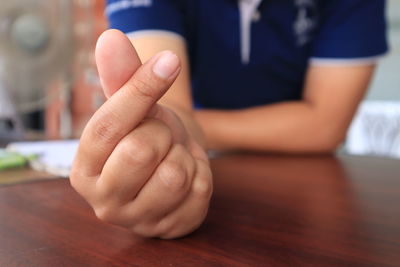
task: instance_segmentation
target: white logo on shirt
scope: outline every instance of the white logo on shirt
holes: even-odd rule
[[[297,16],[293,26],[296,35],[297,41],[298,46],[303,46],[309,42],[311,38],[310,33],[315,27],[317,22],[315,18],[310,15],[310,12],[316,12],[316,7],[315,0],[295,0],[295,4],[297,8]]]
[[[149,7],[153,5],[152,0],[120,0],[120,1],[112,3],[106,7],[106,14],[109,16],[114,13],[117,12],[131,8],[144,7]]]

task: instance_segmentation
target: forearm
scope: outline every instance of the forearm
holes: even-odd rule
[[[241,149],[239,150],[271,151],[287,153],[310,153],[333,152],[341,143],[344,139],[349,125],[359,104],[367,89],[374,70],[374,65],[357,65],[355,66],[314,66],[309,68],[307,72],[303,92],[302,101],[286,102],[234,111],[207,110],[196,112],[196,117],[205,133],[209,148],[222,150]]]
[[[236,150],[271,151],[287,153],[317,153],[333,151],[336,147],[343,139],[343,134],[348,125],[349,121],[343,122],[342,125],[331,124],[329,118],[320,114],[311,103],[297,101],[299,102],[288,102],[234,111],[206,110],[196,112],[196,117],[205,133],[209,148],[221,150]]]

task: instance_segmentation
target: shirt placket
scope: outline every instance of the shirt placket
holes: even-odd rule
[[[240,27],[241,49],[241,60],[243,64],[248,64],[250,60],[251,48],[251,28],[253,20],[257,18],[259,19],[260,14],[258,13],[257,9],[260,4],[262,0],[239,0],[238,5],[239,5],[240,19]]]

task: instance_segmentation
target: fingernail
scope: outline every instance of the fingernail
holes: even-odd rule
[[[156,62],[153,67],[153,72],[159,77],[163,79],[167,79],[174,74],[177,70],[179,66],[179,60],[177,56],[171,52],[167,51],[168,52],[164,52]]]

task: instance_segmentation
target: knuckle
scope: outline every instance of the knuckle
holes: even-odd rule
[[[98,198],[95,186],[93,186],[98,178],[98,176],[88,176],[81,168],[74,166],[73,167],[70,173],[69,180],[71,187],[82,197],[86,200],[89,205],[93,207],[96,203]]]
[[[101,207],[103,207],[104,203],[108,203],[112,201],[115,197],[115,183],[117,183],[115,179],[107,179],[104,174],[104,172],[103,172],[96,181],[94,189],[95,189],[96,201],[100,206]]]
[[[157,90],[156,85],[151,82],[149,82],[153,80],[149,75],[142,77],[136,77],[132,83],[130,83],[130,87],[128,91],[132,93],[137,97],[138,95],[151,102],[156,98],[158,98],[159,92],[159,90]]]
[[[146,237],[150,238],[153,237],[157,237],[161,234],[155,229],[154,225],[146,223],[140,223],[142,224],[137,224],[132,227],[130,229],[133,233],[142,237]]]
[[[163,184],[171,190],[176,192],[183,191],[186,189],[188,182],[187,172],[180,162],[172,161],[167,161],[169,162],[164,162],[164,163],[160,168],[159,173],[159,177]]]
[[[136,137],[134,139],[133,137],[125,140],[120,145],[121,160],[127,163],[137,165],[141,165],[156,161],[158,157],[158,154],[156,149],[153,145],[148,143],[141,139]]]
[[[166,236],[168,236],[172,231],[173,233],[174,228],[177,226],[175,218],[167,217],[164,218],[158,222],[156,226],[158,237],[163,238]]]
[[[70,173],[69,180],[72,187],[79,193],[81,185],[80,181],[82,180],[82,176],[80,172],[80,171],[73,167]]]
[[[149,139],[155,141],[153,140],[157,139],[157,143],[163,144],[167,144],[169,146],[173,145],[172,144],[173,138],[173,134],[171,130],[166,123],[158,119],[154,119],[150,118],[143,121],[141,125],[138,126],[138,129],[142,127],[150,127],[152,131],[152,136],[149,136]]]
[[[193,179],[195,177],[196,171],[196,163],[194,158],[190,156],[188,159],[187,167],[188,169],[188,174],[191,179]]]
[[[204,199],[208,199],[211,197],[213,190],[213,186],[211,178],[207,176],[203,177],[197,177],[197,178],[194,183],[193,188],[193,193],[197,198]]]
[[[121,136],[121,128],[118,123],[115,123],[116,120],[105,118],[105,119],[97,121],[94,125],[93,134],[94,141],[97,142],[109,144],[113,144],[119,140]]]
[[[83,171],[79,168],[73,167],[71,170],[69,177],[69,181],[72,188],[90,203],[91,190],[90,189],[90,181],[91,177],[84,176]]]
[[[159,128],[159,133],[164,136],[164,138],[172,142],[173,136],[171,129],[170,129],[166,123],[162,121],[157,119],[153,119],[154,123],[156,123]]]
[[[113,224],[118,224],[116,213],[114,209],[108,206],[103,206],[94,209],[96,217],[102,221]]]

